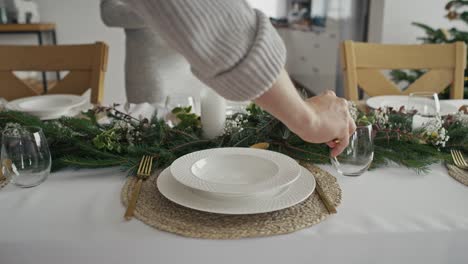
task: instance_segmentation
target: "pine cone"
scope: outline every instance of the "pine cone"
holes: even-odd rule
[[[453,20],[458,18],[458,13],[454,11],[449,11],[446,17],[450,20]]]
[[[464,113],[464,114],[468,114],[468,105],[464,105],[460,107],[459,110],[460,111]]]

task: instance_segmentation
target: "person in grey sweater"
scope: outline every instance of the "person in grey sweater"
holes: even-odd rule
[[[229,100],[240,101],[252,100],[258,105],[279,119],[292,131],[305,140],[312,143],[327,143],[332,149],[331,155],[335,156],[342,152],[349,142],[349,137],[354,131],[356,127],[348,111],[347,101],[337,97],[332,91],[304,100],[300,97],[285,70],[286,50],[283,42],[271,24],[268,17],[260,11],[252,9],[245,0],[128,0],[142,18],[147,26],[160,34],[170,46],[182,54],[188,61],[195,76],[222,96]]]

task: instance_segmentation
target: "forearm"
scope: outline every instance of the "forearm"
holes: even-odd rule
[[[298,132],[314,127],[317,120],[314,118],[315,114],[314,110],[310,107],[308,107],[304,100],[300,97],[286,71],[283,69],[280,73],[276,81],[272,87],[260,97],[254,100],[256,104],[277,118],[293,131]]]

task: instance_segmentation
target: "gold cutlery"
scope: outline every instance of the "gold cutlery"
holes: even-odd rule
[[[457,167],[461,169],[468,170],[468,164],[464,158],[462,152],[458,150],[451,150],[452,160],[453,158],[454,163]]]
[[[6,176],[3,174],[3,170],[4,169],[0,170],[0,182],[4,182],[2,181],[6,180]]]
[[[4,159],[3,162],[3,166],[1,166],[5,168],[6,171],[7,169],[10,174],[13,170],[12,169],[12,161],[9,159]],[[0,181],[2,181],[6,179],[7,178],[3,173],[3,169],[4,168],[0,169]]]
[[[144,155],[140,161],[136,177],[138,179],[133,189],[133,191],[126,211],[124,217],[127,221],[132,219],[133,218],[136,205],[142,185],[143,181],[145,181],[151,174],[152,167],[153,157],[148,155]]]
[[[1,189],[10,183],[9,182],[9,181],[11,177],[11,173],[13,172],[12,163],[10,159],[4,159],[0,167],[0,189]],[[9,175],[7,177],[4,173],[4,172],[8,172]]]

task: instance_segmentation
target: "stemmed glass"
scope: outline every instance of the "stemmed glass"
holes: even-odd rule
[[[417,111],[417,114],[424,117],[434,117],[440,113],[440,104],[439,99],[437,93],[429,92],[415,92],[409,94],[408,101],[408,110],[413,111]]]
[[[367,126],[358,126],[355,132],[351,136],[349,140],[349,144],[341,154],[336,157],[331,157],[331,162],[336,170],[341,174],[347,176],[359,176],[365,172],[369,167],[373,159],[374,154],[374,150],[372,134],[372,124]]]
[[[415,112],[413,119],[412,125],[413,129],[416,129],[424,126],[427,122],[432,120],[440,115],[440,104],[439,99],[437,93],[429,92],[415,92],[409,94],[408,101],[407,110]]]
[[[166,98],[164,107],[169,111],[176,107],[185,107],[190,106],[192,107],[192,111],[196,113],[199,113],[199,107],[198,103],[194,97],[193,96],[175,95],[170,95],[166,97]]]
[[[173,109],[177,107],[186,107],[191,106],[191,112],[198,114],[200,113],[200,107],[198,103],[195,98],[191,96],[175,95],[166,96],[166,99],[163,105],[156,106],[158,112],[158,116],[166,121],[169,126],[175,126],[178,122],[175,115],[172,112]]]
[[[2,164],[2,172],[6,175],[11,176],[13,183],[20,187],[31,187],[36,186],[45,181],[50,173],[51,165],[51,156],[47,142],[41,128],[32,126],[30,127],[18,127],[8,128],[3,131],[2,138],[1,156]]]

